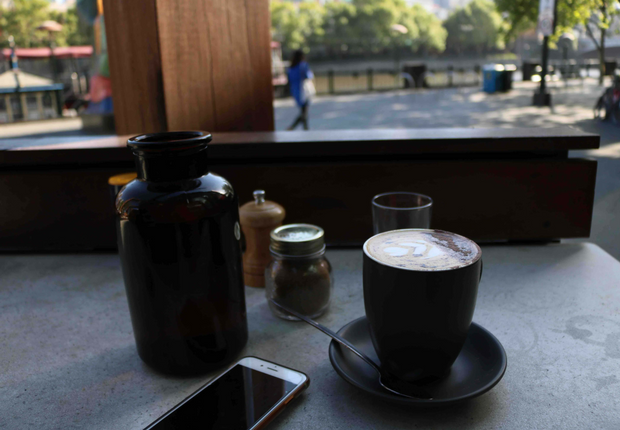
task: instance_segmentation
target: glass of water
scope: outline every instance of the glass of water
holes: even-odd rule
[[[419,228],[428,229],[430,226],[433,200],[430,197],[425,195],[411,192],[390,192],[377,195],[372,199],[373,229],[374,234],[392,230],[412,228]]]

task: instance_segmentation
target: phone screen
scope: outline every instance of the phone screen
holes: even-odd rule
[[[281,399],[295,388],[296,384],[238,364],[217,380],[197,394],[160,422],[149,428],[155,430],[182,429],[245,430],[250,428]]]

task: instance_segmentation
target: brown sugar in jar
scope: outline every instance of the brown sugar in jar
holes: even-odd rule
[[[290,224],[272,230],[270,251],[273,258],[272,262],[268,265],[265,272],[266,290],[266,296],[310,318],[318,317],[325,312],[329,305],[333,283],[331,264],[325,257],[324,233],[321,228],[308,224]],[[298,319],[273,305],[270,301],[269,307],[275,315],[283,319],[294,320]]]

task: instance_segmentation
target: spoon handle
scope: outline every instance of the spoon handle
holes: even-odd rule
[[[270,298],[269,301],[278,307],[311,325],[326,334],[339,343],[344,346],[374,368],[377,372],[381,373],[379,366],[371,359],[346,340],[328,328],[311,319],[306,317],[291,309],[277,302]]]

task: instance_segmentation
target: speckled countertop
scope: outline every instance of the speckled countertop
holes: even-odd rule
[[[483,246],[484,269],[474,320],[494,333],[508,353],[508,369],[502,381],[491,391],[471,401],[443,409],[418,410],[379,401],[342,380],[332,368],[328,358],[329,338],[306,324],[281,321],[270,314],[261,290],[247,289],[250,340],[242,355],[256,355],[306,372],[313,381],[306,393],[291,403],[269,428],[278,429],[421,429],[426,428],[441,429],[620,429],[620,263],[593,244],[559,244],[535,246]],[[118,257],[112,254],[64,255],[0,255],[0,429],[142,429],[213,376],[179,379],[156,374],[141,362],[136,352]],[[361,250],[330,250],[327,254],[334,268],[335,296],[330,311],[318,320],[336,330],[364,313],[361,279],[362,255]]]

